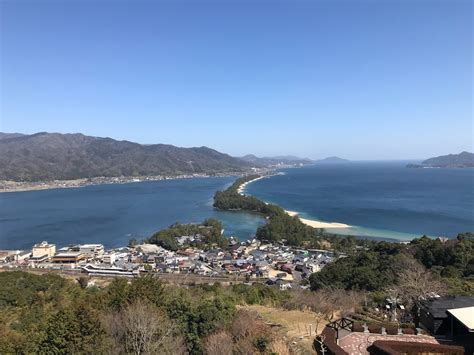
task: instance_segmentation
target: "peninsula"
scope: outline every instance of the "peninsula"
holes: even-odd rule
[[[451,154],[427,159],[423,161],[419,164],[408,164],[407,167],[412,168],[467,168],[474,167],[474,154],[466,151],[464,151],[458,154]]]

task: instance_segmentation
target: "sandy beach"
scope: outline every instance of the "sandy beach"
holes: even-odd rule
[[[341,223],[325,222],[301,218],[299,219],[305,224],[310,226],[314,228],[349,228],[352,226],[345,224]],[[298,216],[297,212],[285,210],[291,216]]]
[[[237,191],[239,194],[244,195],[244,190],[247,185],[255,181],[262,179],[268,176],[262,176],[248,181],[244,183],[241,185],[240,186]]]
[[[345,224],[341,223],[329,222],[325,222],[314,220],[302,218],[300,216],[300,220],[305,224],[310,226],[314,228],[323,229],[329,228],[338,229],[350,228],[352,226]],[[264,178],[269,176],[262,176],[249,181],[244,183],[238,188],[237,192],[242,195],[244,195],[244,190],[247,185],[253,182]],[[298,212],[291,211],[285,210],[290,216],[298,216]]]

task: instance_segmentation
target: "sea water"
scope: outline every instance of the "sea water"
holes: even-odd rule
[[[329,229],[336,233],[399,239],[410,239],[421,235],[454,237],[461,232],[474,232],[474,168],[446,169],[406,168],[407,161],[389,162],[355,162],[335,164],[317,164],[297,169],[282,169],[283,174],[256,181],[246,187],[245,192],[269,202],[275,203],[288,210],[299,212],[301,217],[316,220],[342,223],[354,226],[348,229]]]

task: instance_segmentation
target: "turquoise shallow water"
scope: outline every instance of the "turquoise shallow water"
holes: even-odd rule
[[[245,239],[253,235],[257,227],[264,222],[262,218],[253,214],[215,211],[212,206],[212,199],[215,191],[224,189],[236,179],[227,176],[226,178],[204,178],[172,180],[115,185],[90,186],[81,188],[59,189],[0,194],[0,249],[30,248],[36,242],[45,240],[62,246],[73,243],[102,243],[109,247],[125,246],[131,238],[141,239],[177,221],[184,223],[198,222],[210,217],[217,218],[223,222],[226,234]]]
[[[288,210],[300,212],[301,217],[323,221],[344,223],[354,227],[347,229],[333,229],[332,232],[364,236],[400,239],[409,239],[422,235],[455,237],[459,232],[474,231],[474,169],[410,169],[405,167],[408,162],[355,162],[342,164],[315,165],[297,169],[283,169],[284,174],[256,181],[248,185],[245,192],[269,202],[276,203]]]

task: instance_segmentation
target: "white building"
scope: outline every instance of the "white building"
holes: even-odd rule
[[[15,261],[17,262],[21,262],[28,258],[30,258],[32,255],[33,254],[29,251],[17,251],[15,254]]]
[[[34,258],[38,258],[46,255],[49,259],[50,258],[54,255],[56,251],[56,247],[54,244],[50,244],[49,245],[47,241],[41,241],[43,242],[34,245],[32,249],[32,254]]]
[[[88,256],[99,256],[103,254],[104,252],[104,246],[101,244],[82,244],[84,245],[79,245],[79,251],[84,254]]]
[[[107,264],[112,265],[115,263],[116,258],[116,254],[112,252],[111,253],[103,254],[102,257],[102,261]]]

